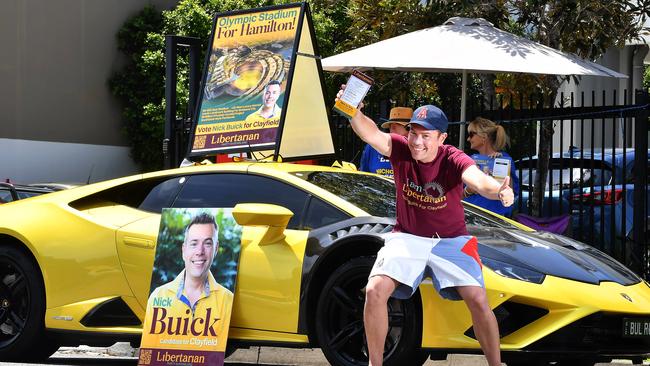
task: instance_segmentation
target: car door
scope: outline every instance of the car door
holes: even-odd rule
[[[308,231],[301,230],[303,215],[309,196],[305,191],[275,178],[260,175],[237,173],[217,173],[189,176],[172,206],[177,208],[190,207],[233,207],[239,203],[266,203],[282,206],[292,211],[294,215],[289,222],[285,233],[286,237],[280,242],[271,244],[258,242],[265,229],[257,227],[244,227],[242,235],[242,244],[231,326],[237,328],[293,333],[297,332],[302,267]]]
[[[140,317],[144,316],[147,301],[150,291],[151,276],[155,252],[155,245],[160,224],[160,214],[163,208],[171,205],[186,179],[184,176],[174,176],[170,177],[157,177],[131,183],[124,187],[120,187],[130,199],[130,204],[144,215],[140,218],[120,227],[116,233],[116,246],[123,273],[139,305]]]

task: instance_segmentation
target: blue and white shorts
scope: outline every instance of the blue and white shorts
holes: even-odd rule
[[[451,300],[462,300],[455,287],[460,286],[473,286],[484,287],[481,262],[478,253],[476,237],[470,236],[461,236],[453,238],[437,239],[418,236],[406,233],[395,232],[384,235],[385,244],[377,254],[377,258],[369,276],[385,275],[400,283],[392,295],[396,298],[405,299],[412,296],[424,278],[430,277],[437,292],[444,298]]]

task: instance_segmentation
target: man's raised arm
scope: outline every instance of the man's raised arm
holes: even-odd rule
[[[392,146],[390,134],[382,132],[377,126],[373,120],[366,116],[360,111],[363,106],[363,102],[358,108],[356,113],[350,121],[352,129],[362,140],[370,145],[381,154],[385,156],[390,156]],[[337,100],[341,95],[345,87],[343,84],[341,89],[337,95]]]

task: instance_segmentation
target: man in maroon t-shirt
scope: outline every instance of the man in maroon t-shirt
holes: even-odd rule
[[[400,298],[407,298],[413,294],[424,277],[432,277],[433,283],[442,297],[454,300],[464,300],[471,314],[476,335],[490,366],[500,366],[499,334],[497,321],[488,303],[482,277],[476,239],[468,235],[465,225],[464,212],[461,202],[463,183],[479,194],[490,199],[499,199],[506,208],[513,203],[514,195],[507,178],[501,185],[478,169],[471,158],[455,147],[442,144],[447,136],[448,119],[440,109],[430,104],[416,109],[409,124],[409,135],[405,137],[381,132],[372,120],[359,111],[351,120],[351,125],[356,134],[383,155],[389,156],[394,169],[394,177],[396,186],[397,220],[394,231],[385,238],[385,246],[380,250],[366,287],[366,299],[364,313],[364,323],[371,366],[382,366],[384,345],[388,329],[387,301],[391,295]]]

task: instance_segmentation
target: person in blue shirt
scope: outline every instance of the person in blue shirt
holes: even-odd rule
[[[393,170],[388,157],[386,157],[377,152],[372,146],[366,145],[363,151],[361,159],[360,170],[382,175],[393,179]],[[413,113],[413,109],[406,107],[395,107],[390,110],[389,116],[389,120],[385,122],[381,125],[381,128],[388,129],[390,133],[407,136],[408,132],[405,126],[409,123]]]
[[[511,185],[513,189],[515,198],[518,196],[519,188],[519,181],[514,164],[513,159],[503,150],[509,143],[509,139],[503,127],[500,125],[488,119],[478,117],[468,124],[467,140],[470,144],[471,149],[479,152],[470,156],[476,163],[480,170],[489,175],[494,177],[494,168],[495,164],[502,164],[506,161],[509,161],[510,168],[508,173],[510,177]],[[504,207],[499,200],[491,200],[473,192],[469,188],[465,188],[464,195],[465,201],[476,205],[501,215],[511,218],[514,204],[509,207]]]

